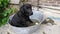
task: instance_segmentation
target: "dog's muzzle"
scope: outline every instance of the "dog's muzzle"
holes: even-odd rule
[[[33,15],[33,12],[30,14]]]

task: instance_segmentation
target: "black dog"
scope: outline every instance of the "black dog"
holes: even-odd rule
[[[13,16],[12,20],[9,21],[9,22],[12,26],[21,27],[28,27],[27,21],[32,22],[30,23],[34,23],[30,20],[29,16],[33,15],[32,8],[31,4],[24,4],[17,13]]]

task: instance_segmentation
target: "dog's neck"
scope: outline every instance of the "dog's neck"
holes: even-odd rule
[[[29,18],[29,16],[24,15],[20,15],[25,18]]]
[[[29,17],[30,16],[26,16],[26,15],[21,13],[20,11],[20,13],[18,12],[17,14],[19,18],[21,16],[25,18]]]

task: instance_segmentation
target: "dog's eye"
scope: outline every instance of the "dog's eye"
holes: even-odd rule
[[[27,9],[30,9],[32,7],[27,7]]]
[[[29,9],[29,7],[26,8]]]

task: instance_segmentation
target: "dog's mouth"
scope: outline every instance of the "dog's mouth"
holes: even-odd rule
[[[30,14],[33,15],[33,12]]]
[[[29,16],[33,15],[33,13],[30,13]]]
[[[30,16],[34,14],[32,13],[28,14],[26,14],[26,16]]]

